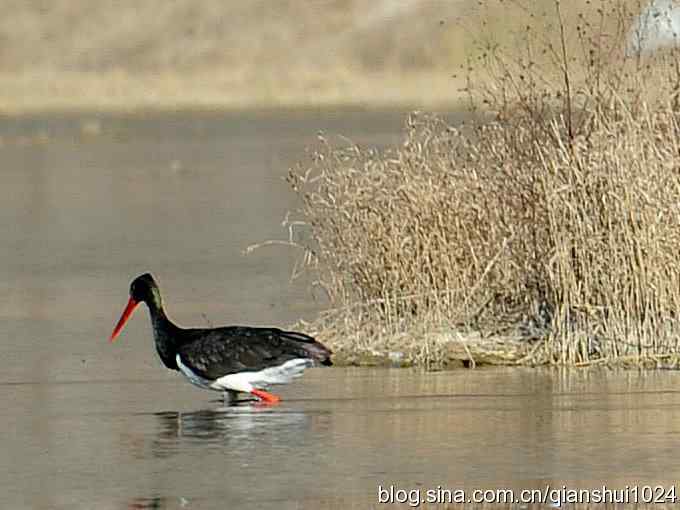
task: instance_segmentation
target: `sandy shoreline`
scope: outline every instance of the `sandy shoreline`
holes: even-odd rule
[[[358,77],[328,76],[299,76],[294,81],[278,82],[272,77],[239,77],[228,74],[198,73],[186,75],[173,72],[137,75],[121,72],[82,73],[61,73],[0,73],[0,112],[10,115],[72,111],[127,112],[177,110],[234,110],[335,107],[368,107],[372,109],[401,108],[405,109],[450,110],[459,106],[462,98],[460,80],[443,74],[423,73],[383,73]]]

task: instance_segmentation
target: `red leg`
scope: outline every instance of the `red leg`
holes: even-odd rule
[[[257,397],[263,402],[270,404],[275,404],[280,401],[280,397],[274,395],[262,390],[254,389],[250,392]]]

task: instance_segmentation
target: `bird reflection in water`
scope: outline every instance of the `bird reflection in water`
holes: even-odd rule
[[[169,411],[154,413],[157,420],[157,429],[151,441],[139,452],[143,456],[150,456],[157,459],[180,455],[195,459],[220,451],[228,452],[231,458],[255,459],[278,449],[302,450],[310,441],[317,442],[319,434],[323,435],[327,432],[329,421],[328,413],[281,406],[236,405],[188,412]],[[159,509],[192,508],[196,501],[188,494],[172,497],[164,496],[137,498],[127,503],[129,509]]]
[[[303,438],[311,425],[310,417],[304,411],[296,410],[285,411],[278,408],[247,405],[245,406],[231,406],[187,412],[172,411],[155,413],[159,422],[159,431],[152,445],[152,456],[159,458],[168,457],[184,449],[190,449],[203,446],[244,449],[267,443],[275,443],[280,439],[290,443],[291,438]]]

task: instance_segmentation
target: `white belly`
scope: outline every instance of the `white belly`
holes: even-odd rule
[[[271,385],[288,383],[294,378],[301,376],[305,369],[313,365],[313,361],[309,359],[298,358],[287,361],[281,365],[264,369],[259,371],[243,372],[226,375],[213,381],[203,378],[193,372],[190,368],[183,364],[179,354],[176,357],[177,366],[192,384],[205,389],[211,389],[217,391],[237,391],[250,393],[253,389],[260,389]]]

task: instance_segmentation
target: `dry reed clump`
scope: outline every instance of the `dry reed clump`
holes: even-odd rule
[[[439,365],[460,359],[468,363],[555,363],[571,365],[614,363],[658,366],[676,361],[680,299],[680,151],[677,97],[680,89],[680,62],[672,52],[648,59],[624,55],[622,20],[626,20],[625,2],[603,1],[594,12],[569,25],[555,1],[552,18],[541,18],[540,23],[555,22],[555,41],[525,33],[523,56],[511,58],[494,44],[481,45],[477,63],[486,74],[470,91],[473,106],[483,104],[490,117],[456,130],[434,116],[416,115],[409,117],[404,145],[382,153],[357,147],[335,148],[324,142],[311,163],[290,171],[289,182],[303,199],[303,217],[313,236],[306,246],[306,262],[313,266],[334,307],[317,322],[318,334],[351,359],[363,359],[358,353],[386,355],[409,362]],[[570,55],[573,36],[582,50]],[[611,29],[609,18],[620,20]]]

